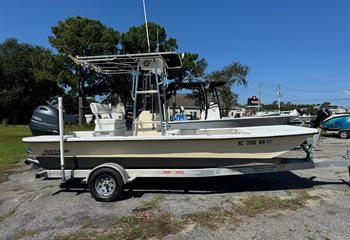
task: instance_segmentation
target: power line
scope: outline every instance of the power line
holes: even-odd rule
[[[279,84],[271,84],[263,82],[263,83],[262,87],[263,86],[267,85],[268,87],[266,88],[272,89],[272,86],[274,89],[279,86],[283,87],[284,90],[288,90],[304,92],[320,93],[325,92],[340,92],[345,90],[336,89],[328,90],[316,90],[304,89],[292,88],[283,86]],[[350,90],[349,91],[350,93]]]
[[[350,101],[350,98],[315,98],[302,96],[294,95],[284,91],[284,95],[292,97],[298,99],[294,99],[286,98],[290,100],[289,101],[298,102],[305,101],[303,102],[308,102],[315,101],[313,102],[320,101],[346,101]],[[265,87],[263,88],[271,90],[267,92],[265,91],[261,91],[261,95],[265,95],[275,97],[275,96],[276,95],[267,93],[271,91],[275,92],[277,86],[277,92],[281,91],[281,85],[275,85],[267,83],[263,83],[261,86]],[[341,92],[337,90],[329,91],[314,91],[292,88],[284,88],[283,86],[283,90],[285,89],[311,93],[332,92]],[[346,94],[350,93],[350,89],[346,89],[345,91],[340,91],[345,93]]]

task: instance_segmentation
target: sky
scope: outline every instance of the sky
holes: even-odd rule
[[[276,92],[279,85],[282,92],[281,101],[302,104],[330,102],[334,105],[350,107],[350,0],[188,0],[146,0],[147,19],[164,27],[168,36],[176,39],[179,46],[178,52],[188,52],[197,53],[208,62],[207,74],[220,69],[235,61],[250,67],[248,87],[234,86],[233,91],[239,95],[239,103],[246,104],[247,98],[257,94],[260,82],[261,102],[267,104],[278,99]],[[48,41],[53,26],[69,17],[80,16],[101,21],[105,25],[121,32],[127,32],[130,27],[142,25],[144,21],[142,0],[30,0],[2,0],[0,12],[0,43],[13,36],[21,43],[28,43],[52,49]]]

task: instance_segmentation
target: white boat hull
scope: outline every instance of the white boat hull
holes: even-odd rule
[[[124,137],[118,136],[94,137],[88,133],[65,138],[64,149],[66,168],[91,168],[106,162],[115,162],[126,168],[180,168],[211,167],[233,165],[251,162],[253,160],[268,161],[300,145],[310,136],[318,132],[317,130],[290,126],[271,126],[262,128],[260,127],[228,129],[211,129],[197,130],[196,135],[154,136],[136,137],[132,136]],[[23,142],[30,143],[33,153],[43,167],[47,169],[59,168],[59,136],[38,136],[23,139]]]

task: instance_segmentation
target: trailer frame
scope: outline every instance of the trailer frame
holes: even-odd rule
[[[126,169],[115,163],[104,163],[92,169],[70,169],[44,170],[36,174],[36,178],[55,179],[61,178],[65,181],[73,179],[80,179],[81,184],[87,184],[91,194],[96,200],[103,201],[114,201],[123,193],[124,185],[132,182],[137,178],[193,178],[216,177],[252,174],[270,173],[287,171],[300,170],[323,168],[329,168],[348,167],[349,173],[349,187],[350,185],[350,150],[347,150],[345,158],[341,160],[323,159],[313,159],[309,160],[296,158],[279,159],[279,163],[258,163],[251,165],[228,166],[212,168],[186,169],[176,168],[178,169]],[[102,175],[106,175],[106,171],[108,176],[104,176],[103,185],[97,183],[95,177]],[[106,196],[96,193],[97,189],[101,191],[106,191]],[[30,162],[35,161],[35,159],[26,159]],[[112,190],[112,196],[109,194]]]

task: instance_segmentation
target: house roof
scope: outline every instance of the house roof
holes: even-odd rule
[[[190,98],[188,94],[175,94],[177,95],[173,95],[168,101],[168,106],[170,106],[172,107],[175,102],[176,104],[176,106],[182,106],[186,108],[198,108],[195,104],[195,100],[191,98]]]

